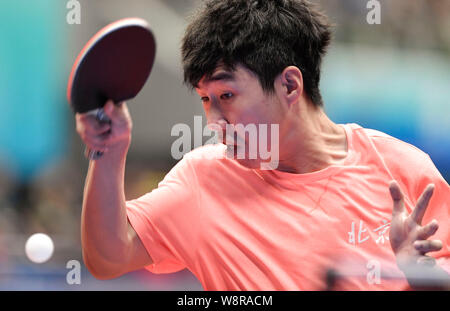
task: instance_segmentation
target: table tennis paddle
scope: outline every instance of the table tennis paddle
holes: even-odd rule
[[[103,107],[107,100],[111,99],[116,104],[135,97],[141,90],[149,76],[153,66],[156,50],[156,42],[148,24],[145,20],[138,18],[125,18],[112,23],[103,28],[90,39],[79,54],[72,68],[67,87],[67,100],[75,113],[90,113],[96,116],[99,122],[111,122],[103,112]],[[102,156],[102,152],[86,149],[86,156],[90,159],[96,159]]]

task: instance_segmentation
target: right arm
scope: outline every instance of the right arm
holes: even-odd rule
[[[76,114],[77,130],[87,147],[94,150],[105,151],[102,157],[90,163],[85,184],[81,224],[81,237],[83,256],[86,266],[95,277],[101,279],[108,279],[116,277],[128,272],[142,268],[152,263],[151,259],[135,231],[130,224],[127,217],[124,189],[124,180],[126,157],[131,140],[131,133],[132,123],[125,102],[117,106],[109,102],[104,107],[105,113],[111,120],[111,124],[100,124],[94,117],[83,114]]]

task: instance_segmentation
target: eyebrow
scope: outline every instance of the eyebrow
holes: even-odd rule
[[[231,81],[235,80],[235,77],[233,73],[226,71],[222,71],[212,75],[205,80],[210,81],[223,81],[221,80],[227,81]]]

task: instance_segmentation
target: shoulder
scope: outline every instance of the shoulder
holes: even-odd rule
[[[430,157],[428,154],[417,147],[407,142],[401,140],[383,132],[378,130],[359,127],[354,130],[363,133],[371,142],[380,156],[391,164],[397,164],[403,166],[407,166],[421,164],[431,161]]]
[[[417,147],[409,143],[377,130],[364,128],[356,126],[353,129],[354,133],[369,140],[379,158],[381,159],[393,178],[400,182],[411,195],[413,200],[419,196],[428,183],[434,183],[438,185],[447,192],[448,190],[448,185],[434,164],[431,158],[428,154]]]
[[[191,174],[195,176],[196,180],[200,182],[205,181],[209,183],[213,180],[219,183],[228,180],[244,179],[254,174],[253,170],[245,167],[240,164],[234,159],[227,157],[227,147],[222,144],[208,144],[197,148],[184,155],[183,159],[179,162],[184,162],[183,166],[188,167]]]
[[[195,175],[196,178],[210,171],[216,171],[222,169],[226,169],[237,165],[234,161],[226,157],[226,146],[222,144],[207,144],[194,149],[185,154],[170,171],[169,175],[179,178],[181,175],[186,179],[188,175]]]
[[[213,163],[217,163],[218,159],[219,160],[225,159],[225,150],[226,146],[222,144],[207,144],[194,149],[184,154],[182,158],[178,161],[174,168],[179,169],[187,169],[187,167],[212,164]]]
[[[205,161],[210,161],[214,162],[216,160],[222,160],[226,158],[225,154],[226,146],[222,144],[207,144],[194,149],[183,156],[183,159],[187,161],[197,162],[200,161],[204,162]]]

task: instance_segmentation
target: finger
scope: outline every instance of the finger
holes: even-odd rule
[[[108,151],[108,148],[105,146],[100,146],[96,145],[86,144],[86,148],[92,151],[98,151],[104,153]]]
[[[93,136],[89,136],[87,139],[89,142],[94,144],[101,145],[108,145],[110,136],[109,134],[102,134],[104,135]]]
[[[97,120],[95,116],[91,115],[86,115],[88,116],[82,116],[78,117],[79,122],[78,120],[77,127],[78,127],[80,131],[87,131],[92,134],[98,135],[108,131],[110,129],[111,125],[108,123]]]
[[[124,117],[124,109],[126,109],[126,104],[125,106],[124,102],[119,102],[118,104],[114,104],[113,100],[108,100],[103,109],[106,116],[112,121],[120,119]]]
[[[86,144],[86,142],[90,142],[96,144],[108,144],[111,137],[111,132],[109,131],[106,132],[101,134],[93,133],[92,133],[88,131],[83,131],[85,132],[80,133],[81,138]]]
[[[75,116],[76,120],[82,121],[86,121],[84,120],[95,118],[95,117],[92,113],[88,112],[85,112],[87,113],[76,113]]]
[[[127,103],[123,101],[113,105],[113,109],[110,110],[112,111],[108,111],[109,115],[108,117],[110,117],[112,121],[114,121],[117,123],[129,122],[128,121],[130,117],[129,115],[128,106],[125,104]]]
[[[393,200],[393,215],[395,215],[404,212],[405,209],[404,204],[404,197],[402,192],[398,184],[395,180],[394,180],[390,182],[389,187],[390,193]]]
[[[76,113],[76,128],[77,132],[81,135],[84,131],[85,132],[88,127],[90,127],[88,123],[93,122],[92,118],[94,117],[83,114]]]
[[[417,224],[421,225],[422,220],[434,190],[434,186],[433,184],[429,184],[424,191],[420,197],[411,215],[411,217]]]
[[[86,135],[95,137],[94,136],[103,138],[109,134],[111,130],[111,125],[107,124],[105,124],[105,125],[96,129],[90,128],[86,128]]]
[[[414,248],[418,251],[424,254],[428,252],[438,251],[442,249],[443,245],[442,241],[438,240],[418,240],[414,242]]]
[[[76,116],[77,121],[79,121],[83,123],[93,123],[98,122],[96,115],[93,111],[88,111],[90,112],[82,113],[77,113]]]
[[[90,137],[86,137],[83,141],[88,148],[100,151],[102,151],[107,148],[108,145],[105,142],[101,141],[99,141],[98,137],[97,139]]]
[[[103,147],[105,148],[91,146],[87,145],[86,146],[87,150],[92,151],[97,151],[102,153],[106,153],[108,149],[109,148]]]
[[[425,240],[435,234],[439,227],[437,220],[432,220],[431,222],[419,229],[417,237],[417,239],[421,240]]]
[[[112,100],[108,100],[105,104],[103,108],[104,113],[108,118],[112,120],[113,118],[113,114],[115,107],[114,102]]]

